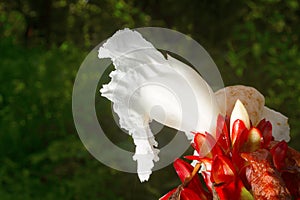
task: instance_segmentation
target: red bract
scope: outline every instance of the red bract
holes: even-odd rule
[[[287,143],[284,141],[282,141],[278,143],[273,147],[271,148],[270,153],[271,153],[273,158],[273,162],[276,168],[279,170],[283,169],[285,166],[285,160],[288,147]]]
[[[255,199],[273,199],[271,200],[280,199],[291,199],[290,193],[286,187],[284,182],[277,170],[272,166],[272,160],[271,155],[269,151],[265,149],[258,149],[260,150],[250,153],[242,153],[242,157],[249,162],[249,164],[246,175],[248,180],[251,185],[252,192]]]
[[[203,199],[199,197],[199,195],[192,190],[188,188],[185,188],[181,186],[177,187],[179,188],[174,189],[159,199],[160,200],[201,200]],[[204,199],[206,199],[205,197]]]
[[[265,148],[268,147],[271,141],[275,139],[274,138],[272,135],[272,125],[268,120],[267,122],[264,118],[263,120],[261,120],[259,124],[258,123],[257,128],[261,131],[263,138],[264,142],[264,146]]]
[[[226,155],[230,152],[231,143],[230,138],[230,137],[226,123],[227,124],[229,124],[229,122],[226,118],[219,114],[217,122],[216,135],[217,140],[218,138],[217,145],[221,147]]]
[[[191,178],[191,177],[194,167],[188,163],[180,159],[176,159],[173,165],[182,183],[185,184],[186,179]],[[194,191],[201,197],[204,199],[208,194],[201,186],[201,182],[198,176],[194,176],[189,182],[186,187]]]
[[[270,145],[271,147],[271,153],[273,158],[273,162],[277,169],[279,170],[284,181],[286,186],[293,197],[300,197],[300,153],[293,149],[287,146],[287,144],[283,141],[279,142],[275,141],[272,141]],[[278,152],[280,153],[275,153]]]
[[[203,168],[201,174],[206,185],[204,187],[196,173],[198,170],[185,161],[177,159],[174,164],[177,173],[183,184],[169,193],[161,199],[163,200],[212,199],[213,195],[220,199],[242,200],[247,199],[278,199],[282,198],[289,199],[291,196],[296,199],[300,197],[300,154],[296,151],[288,148],[287,143],[283,141],[279,142],[274,141],[272,134],[272,124],[264,119],[260,121],[256,127],[247,128],[242,120],[237,119],[232,125],[232,130],[229,130],[229,124],[228,117],[218,116],[216,131],[216,139],[210,133],[195,133],[194,139],[192,145],[199,155],[185,156],[186,159],[199,161]],[[208,190],[202,188],[207,188]]]
[[[212,153],[211,151],[213,147],[214,147],[216,142],[215,141],[213,137],[209,134],[195,133],[194,140],[194,148],[198,153],[200,158],[201,157],[206,157],[206,156],[211,158],[212,157]]]
[[[235,169],[230,159],[225,156],[222,156],[216,155],[214,159],[212,164],[212,168],[211,173],[212,171],[212,176],[211,178],[213,183],[218,184],[229,183],[235,180],[236,178],[236,174]]]
[[[181,200],[207,200],[212,199],[212,196],[206,191],[202,188],[202,185],[198,175],[194,176],[192,176],[193,171],[194,167],[188,163],[180,159],[176,159],[173,164],[176,171],[182,183],[177,189],[174,189],[159,199],[162,200],[175,199],[177,200],[176,197],[180,197]]]
[[[185,188],[181,194],[180,199],[185,200],[199,200],[208,199],[204,196],[205,197],[199,197],[199,195],[192,190],[188,188]]]
[[[212,176],[211,178],[214,183],[214,188],[217,194],[220,199],[231,199],[235,200],[248,199],[252,199],[252,195],[250,193],[245,187],[241,180],[237,174],[236,170],[231,161],[228,157],[223,156],[219,156],[217,155],[214,159],[213,163],[212,164]]]
[[[235,141],[236,143],[237,138],[241,136],[243,132],[247,129],[243,121],[242,121],[238,119],[239,120],[237,120],[233,123],[232,130],[230,135],[231,143],[232,141],[232,146],[235,146]],[[238,142],[240,142],[239,139]]]
[[[222,154],[223,152],[218,144],[217,146],[216,144],[216,140],[210,134],[206,132],[205,134],[199,133],[195,133],[193,144],[193,146],[199,155],[200,158],[205,158],[203,157],[212,158],[218,154]]]

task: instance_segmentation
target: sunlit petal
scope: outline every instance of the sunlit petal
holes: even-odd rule
[[[264,110],[262,118],[265,118],[271,122],[272,126],[272,134],[275,140],[279,141],[284,140],[287,142],[290,140],[290,128],[288,122],[288,118],[280,113],[273,110],[267,107],[264,107]]]
[[[233,125],[236,120],[240,120],[244,122],[244,124],[248,130],[250,127],[250,122],[249,118],[248,113],[242,102],[239,100],[237,100],[233,109],[232,114],[231,112],[230,123],[230,131],[232,131],[232,129]]]
[[[246,109],[248,113],[250,119],[253,125],[256,125],[261,119],[263,113],[265,101],[264,96],[258,91],[255,88],[247,86],[241,85],[236,85],[234,86],[229,86],[225,88],[221,89],[216,92],[216,96],[221,112],[225,115],[230,116],[231,113],[234,107],[236,102],[238,99],[242,102]],[[224,104],[224,100],[226,101]]]
[[[120,118],[120,126],[128,131],[133,138],[136,146],[136,150],[134,158],[138,163],[138,172],[141,182],[149,179],[154,162],[158,160],[158,149],[154,149],[157,144],[149,127],[149,121],[155,120],[165,125],[185,132],[188,138],[192,139],[191,131],[197,131],[215,133],[215,124],[219,111],[215,97],[211,89],[198,73],[185,64],[168,55],[166,58],[136,31],[125,29],[114,34],[99,50],[98,58],[111,58],[116,70],[110,74],[111,82],[103,87],[100,91],[102,95],[113,102],[113,108]]]

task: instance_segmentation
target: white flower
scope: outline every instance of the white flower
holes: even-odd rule
[[[248,98],[249,91],[241,86],[232,87],[221,90],[214,94],[212,90],[199,74],[190,67],[167,54],[166,57],[150,43],[144,39],[140,33],[127,29],[117,31],[117,32],[100,47],[98,56],[100,59],[105,58],[110,58],[115,66],[115,70],[110,74],[111,81],[100,90],[101,94],[113,102],[113,108],[120,118],[120,126],[128,131],[133,138],[136,147],[133,159],[137,161],[137,171],[141,182],[148,180],[155,161],[159,161],[157,143],[149,127],[150,120],[155,120],[165,125],[184,132],[190,141],[193,136],[190,131],[208,132],[215,136],[216,119],[219,113],[230,115],[234,104],[238,98],[242,101],[238,105],[244,104],[249,114],[249,118],[247,112],[243,106],[237,106],[237,109],[233,111],[232,118],[246,120],[246,126],[250,127],[250,119],[254,125],[261,119],[265,117],[272,122],[274,133],[275,131],[275,139],[289,139],[289,131],[287,123],[287,118],[276,112],[264,107],[264,97],[259,93],[253,93],[256,98]],[[223,102],[226,98],[226,104]],[[229,94],[233,92],[237,94]]]
[[[197,72],[185,64],[169,55],[165,57],[150,43],[143,38],[139,32],[125,29],[115,33],[99,50],[98,58],[110,58],[117,69],[110,74],[111,82],[103,87],[100,91],[102,95],[113,102],[113,108],[120,118],[120,126],[128,131],[133,138],[136,148],[134,159],[137,160],[138,168],[138,174],[141,181],[148,180],[153,165],[153,161],[157,161],[159,150],[154,147],[158,146],[149,127],[149,122],[153,119],[165,125],[185,132],[190,141],[193,136],[190,131],[207,131],[213,133],[219,111],[213,91]],[[157,107],[162,109],[164,112],[157,112]]]

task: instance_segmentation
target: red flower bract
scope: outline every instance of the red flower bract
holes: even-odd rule
[[[234,200],[249,199],[281,199],[300,198],[300,182],[299,184],[300,170],[299,166],[300,160],[300,156],[298,152],[288,147],[286,141],[276,142],[272,135],[272,124],[264,119],[260,121],[256,127],[247,128],[242,120],[237,119],[232,125],[232,129],[230,132],[228,118],[218,115],[216,131],[216,139],[208,133],[195,133],[194,139],[192,145],[199,155],[185,156],[186,159],[199,161],[195,168],[188,163],[179,159],[175,160],[174,165],[176,171],[182,183],[178,188],[174,189],[162,198],[162,200],[213,199],[213,196],[220,199],[230,199]],[[201,174],[198,173],[200,164],[202,165]],[[199,176],[202,176],[204,183],[200,181]]]
[[[211,176],[212,182],[213,182],[217,185],[229,183],[235,180],[236,174],[235,169],[233,165],[229,159],[225,156],[222,156],[216,155],[214,158],[212,165],[212,169],[211,174],[212,172],[212,178]]]
[[[161,198],[159,199],[162,200],[175,199],[177,200],[178,198],[184,200],[205,200],[212,199],[212,196],[206,191],[202,188],[202,185],[200,180],[198,176],[191,176],[193,171],[193,166],[186,162],[180,159],[176,159],[173,164],[176,171],[179,177],[182,182],[182,184],[175,189],[174,189]],[[187,183],[186,180],[190,180]]]

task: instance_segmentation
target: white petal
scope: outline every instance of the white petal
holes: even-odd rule
[[[154,161],[158,160],[158,150],[154,148],[157,144],[149,127],[149,122],[153,119],[161,123],[171,127],[185,132],[187,136],[191,139],[190,131],[207,131],[213,133],[216,122],[216,118],[219,112],[214,95],[211,89],[207,84],[193,69],[168,55],[167,59],[137,32],[127,29],[125,29],[114,34],[99,50],[99,58],[111,58],[116,69],[110,75],[112,79],[110,83],[104,86],[100,91],[104,97],[106,97],[112,101],[114,110],[119,116],[120,120],[120,126],[129,131],[133,138],[136,146],[136,150],[134,158],[138,163],[138,174],[141,181],[148,180]]]
[[[242,120],[247,128],[250,129],[250,122],[249,117],[247,111],[242,102],[238,99],[235,104],[235,105],[231,114],[230,121],[230,131],[232,131],[232,127],[234,122],[239,119],[240,120]]]
[[[262,118],[265,118],[271,122],[272,126],[272,134],[277,141],[285,140],[287,143],[290,139],[290,128],[288,122],[288,118],[280,113],[273,110],[267,107],[264,107],[264,110]]]
[[[270,109],[264,106],[265,100],[262,94],[254,88],[252,87],[240,85],[234,86],[229,86],[225,88],[221,89],[215,93],[221,112],[224,114],[230,115],[230,114],[237,99],[239,99],[245,106],[251,121],[254,126],[261,120],[264,118],[272,123],[272,129],[273,129],[272,133],[275,139],[279,141],[281,140],[290,141],[290,129],[288,123],[288,118],[280,113]]]
[[[198,116],[190,115],[190,119],[184,119],[186,122],[187,120],[191,121],[195,118],[198,117],[198,122],[196,127],[192,126],[188,127],[188,131],[192,130],[193,131],[204,132],[206,131],[210,133],[215,137],[215,133],[216,123],[217,117],[220,112],[220,110],[214,93],[210,87],[198,73],[190,67],[176,59],[168,55],[168,60],[170,64],[188,83],[190,87],[193,91],[193,96],[189,97],[187,104],[191,104],[193,106],[191,98],[195,98],[197,105],[197,112]],[[196,108],[195,106],[190,109],[195,110]]]
[[[240,85],[237,85],[233,86],[229,86],[225,88],[218,90],[215,94],[222,114],[230,115],[237,100],[238,99],[242,102],[246,109],[248,113],[250,119],[253,125],[257,125],[257,124],[261,119],[261,117],[263,113],[265,101],[264,97],[259,91],[252,87]]]

